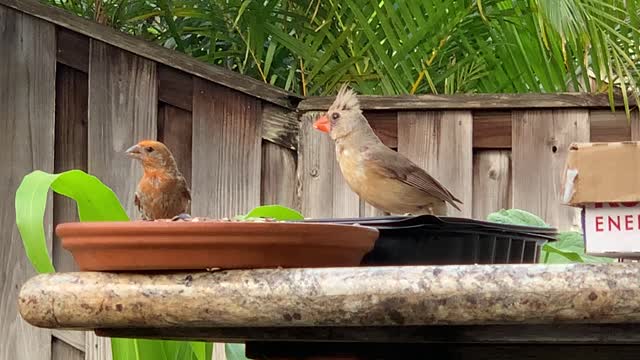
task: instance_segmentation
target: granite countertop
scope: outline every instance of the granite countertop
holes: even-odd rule
[[[19,311],[27,322],[39,327],[75,329],[197,328],[320,327],[349,327],[520,324],[575,324],[640,323],[640,264],[616,263],[617,264],[520,265],[432,266],[249,270],[159,274],[81,272],[38,275],[24,284],[19,295]]]

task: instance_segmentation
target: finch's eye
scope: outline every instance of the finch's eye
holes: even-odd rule
[[[152,147],[147,147],[145,150],[150,153],[154,151],[154,148]]]
[[[337,120],[340,116],[340,114],[336,112],[331,115],[332,117],[332,119]]]

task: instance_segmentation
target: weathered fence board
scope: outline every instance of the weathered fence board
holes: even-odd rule
[[[53,340],[57,339],[78,350],[83,353],[82,359],[84,359],[85,345],[85,332],[82,331],[70,330],[53,329],[52,332]]]
[[[261,101],[239,92],[200,79],[194,78],[193,120],[193,145],[192,162],[197,165],[192,168],[193,195],[192,212],[197,216],[229,217],[244,213],[260,204],[261,144]]]
[[[91,63],[89,69],[88,168],[91,173],[99,178],[114,190],[132,219],[140,217],[134,203],[134,194],[137,183],[142,174],[142,169],[139,163],[129,158],[123,151],[143,139],[155,139],[157,132],[157,88],[155,63],[97,41],[91,41]]]
[[[360,213],[360,204],[359,197],[350,189],[343,176],[336,159],[334,143],[329,136],[314,129],[312,125],[319,113],[310,112],[303,115],[301,121],[299,152],[298,176],[300,180],[302,189],[301,200],[301,209],[305,217],[357,217]]]
[[[372,206],[362,200],[360,202],[360,217],[376,217],[388,215],[388,214],[383,211]]]
[[[192,171],[192,160],[191,156],[192,150],[192,114],[180,108],[164,103],[160,103],[158,107],[158,116],[157,120],[158,140],[164,143],[171,151],[177,163],[178,168],[185,178],[190,186],[191,185]]]
[[[573,142],[588,142],[590,137],[589,130],[589,110],[573,109],[571,110],[560,110],[514,111],[513,116],[513,138],[512,153],[513,175],[513,203],[514,207],[529,211],[541,217],[549,223],[564,229],[579,226],[578,210],[561,204],[561,181],[569,145]]]
[[[33,170],[54,171],[53,155],[54,150],[55,108],[54,96],[55,88],[55,32],[52,24],[0,6],[0,59],[0,119],[2,123],[0,134],[0,165],[2,169],[0,192],[5,198],[0,205],[0,263],[2,267],[0,276],[0,359],[24,360],[51,360],[51,334],[49,330],[36,328],[23,321],[17,310],[17,296],[22,283],[36,274],[24,253],[19,233],[16,228],[13,196],[23,177]],[[52,220],[52,206],[48,206],[44,220],[44,227],[48,247],[51,252]]]
[[[619,109],[615,112],[613,112],[609,109],[592,109],[589,114],[590,120],[590,141],[595,142],[606,142],[629,141],[631,138],[631,125],[638,122],[629,122],[625,112],[623,109]],[[637,111],[633,113],[637,114]]]
[[[56,103],[55,118],[56,126],[54,171],[58,173],[73,169],[79,169],[87,171],[87,149],[88,79],[87,74],[68,66],[58,63],[56,70],[56,95]],[[54,337],[53,360],[76,359],[84,359],[85,339],[85,332],[60,330],[54,330],[52,333]],[[53,203],[53,215],[54,227],[61,223],[78,220],[76,205],[72,200],[60,195],[54,194]],[[54,235],[52,255],[56,272],[77,271],[77,266],[71,254],[61,246],[61,240]],[[68,349],[69,345],[83,352],[72,351]],[[58,342],[57,349],[54,345]]]
[[[511,111],[500,110],[496,111],[482,111],[478,110],[473,112],[473,144],[474,148],[511,149],[512,124],[511,117]]]
[[[89,44],[90,42],[88,37],[62,27],[57,27],[56,30],[57,60],[58,62],[82,72],[87,73],[88,71],[89,59]]]
[[[512,141],[512,111],[502,108],[494,110],[473,110],[473,148],[478,149],[511,149]],[[590,109],[591,121],[590,125],[591,141],[630,141],[631,123],[627,119],[623,109],[619,109],[614,113],[607,109]],[[406,110],[398,107],[394,110],[364,110],[363,113],[376,133],[385,144],[392,148],[397,148],[398,144],[397,133],[398,125],[397,114]]]
[[[398,147],[397,131],[398,127],[398,118],[397,111],[364,111],[363,114],[376,134],[385,145],[394,149]]]
[[[87,170],[87,151],[88,79],[86,74],[65,65],[58,64],[56,71],[56,93],[61,95],[55,97],[56,102],[55,119],[56,123],[55,152],[54,171],[58,173],[74,169]],[[64,222],[77,221],[77,211],[75,203],[71,199],[55,194],[54,199],[54,226]],[[53,257],[56,271],[75,271],[77,267],[70,253],[61,246],[60,240],[56,235],[53,246]]]
[[[126,156],[125,150],[142,139],[155,139],[157,132],[157,88],[155,63],[92,39],[89,70],[88,170],[113,189],[131,218],[138,219],[140,215],[134,204],[134,195],[137,183],[142,174],[142,170],[140,164]],[[109,339],[98,338],[91,332],[86,333],[86,360],[108,360],[111,355]]]
[[[193,78],[190,74],[177,70],[165,65],[158,64],[157,68],[158,72],[158,85],[159,90],[158,95],[159,100],[166,103],[187,111],[192,111],[193,101]]]
[[[291,150],[272,143],[267,141],[262,141],[262,148],[261,185],[261,204],[278,204],[299,210],[300,205],[297,200],[296,153]]]
[[[81,360],[85,359],[85,355],[83,351],[81,351],[60,339],[52,338],[52,360]]]
[[[262,120],[262,128],[261,132],[264,139],[273,143],[295,151],[298,145],[299,129],[299,123],[297,114],[293,111],[274,105],[267,103],[263,103]]]
[[[498,210],[511,208],[511,166],[510,151],[504,150],[482,150],[475,153],[473,159],[473,218],[482,220],[486,220],[487,215]]]
[[[413,161],[428,172],[464,203],[460,207],[462,211],[459,211],[447,204],[449,216],[472,216],[472,163],[472,116],[470,111],[452,111],[450,112],[399,112],[398,117],[398,151]]]
[[[96,336],[93,332],[86,332],[85,345],[86,343],[85,352],[85,360],[112,360],[112,356],[111,343],[110,338]]]
[[[524,94],[494,94],[418,95],[390,96],[360,96],[361,109],[372,110],[466,110],[478,109],[482,110],[509,109],[586,108],[609,108],[609,98],[603,94],[571,93],[545,94],[535,93],[528,93]],[[298,110],[309,111],[326,111],[331,104],[335,100],[335,96],[317,96],[304,99],[298,105]],[[622,97],[618,96],[614,99],[616,106],[622,106]],[[631,98],[630,103],[635,106],[635,100]]]

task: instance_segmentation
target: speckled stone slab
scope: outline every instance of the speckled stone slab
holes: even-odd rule
[[[24,319],[35,326],[51,328],[81,328],[85,329],[130,327],[253,327],[431,325],[447,324],[451,325],[577,323],[640,323],[640,264],[617,263],[592,265],[502,265],[387,267],[325,269],[283,269],[161,274],[67,273],[40,275],[31,279],[22,287],[19,298],[19,310]]]

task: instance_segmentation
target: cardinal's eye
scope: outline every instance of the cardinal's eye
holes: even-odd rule
[[[337,120],[340,116],[340,114],[336,112],[331,115],[332,117],[332,119]]]
[[[154,148],[152,147],[147,147],[145,150],[150,153],[154,151]]]

